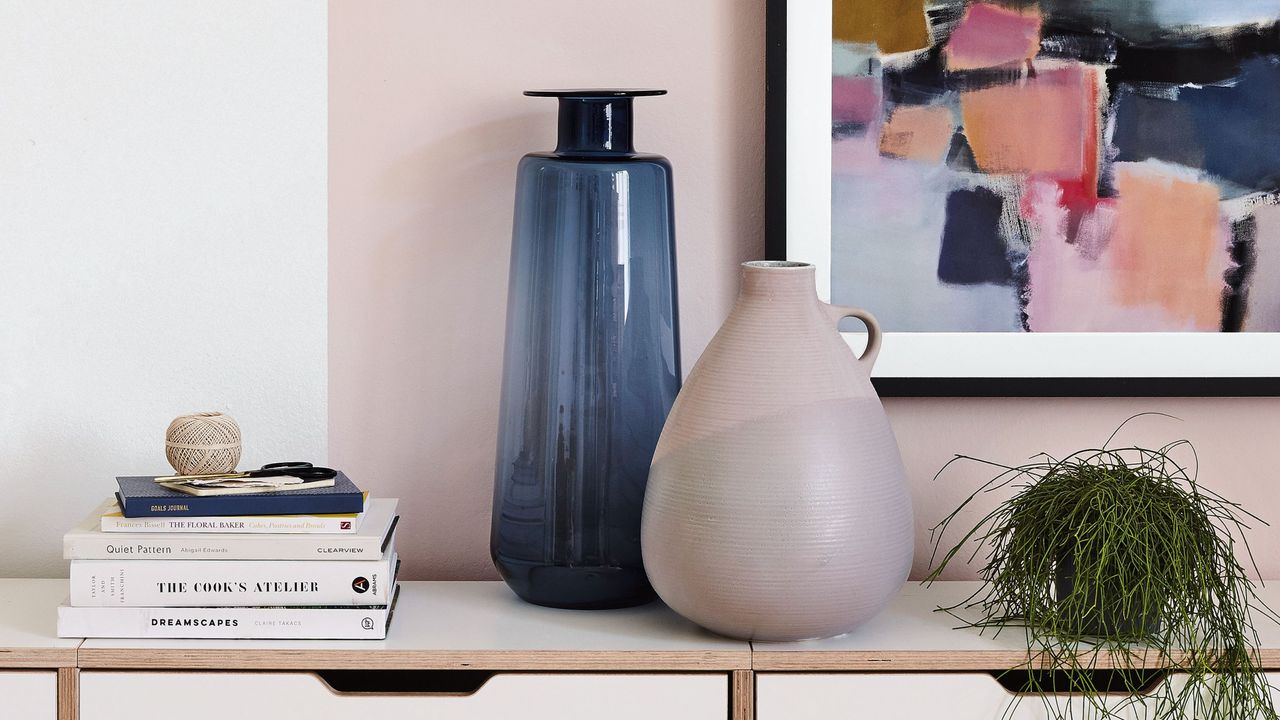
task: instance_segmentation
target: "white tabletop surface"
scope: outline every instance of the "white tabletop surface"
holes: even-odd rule
[[[832,639],[787,643],[753,643],[755,669],[795,669],[802,664],[830,669],[846,665],[853,670],[884,666],[924,669],[936,667],[929,657],[935,657],[939,667],[1012,667],[1018,657],[1025,658],[1027,650],[1025,631],[1015,627],[981,632],[964,626],[964,620],[977,620],[976,610],[957,610],[954,615],[938,611],[938,607],[950,607],[971,597],[982,586],[977,582],[936,582],[929,586],[909,581],[887,609],[865,625],[848,634]],[[1256,618],[1261,648],[1266,649],[1272,663],[1280,661],[1280,625],[1264,618]],[[1280,582],[1274,581],[1258,591],[1259,597],[1272,609],[1280,610]]]
[[[68,588],[66,579],[0,579],[0,667],[74,667],[79,638],[61,639],[56,635],[56,607],[68,597]]]
[[[1012,667],[1027,652],[1022,630],[1012,628],[999,633],[962,628],[959,619],[935,609],[962,601],[980,587],[977,583],[943,582],[927,587],[908,582],[890,607],[861,628],[839,638],[791,643],[746,643],[717,636],[688,622],[659,602],[635,608],[601,611],[556,610],[523,603],[501,582],[404,582],[386,641],[163,640],[63,639],[56,638],[56,607],[68,596],[66,579],[0,579],[0,668],[73,666],[78,656],[82,667],[232,667],[255,668],[390,667],[503,669],[724,670],[738,669],[777,670],[955,669]],[[1280,624],[1261,619],[1257,624],[1265,666],[1280,668]],[[1280,610],[1280,581],[1260,589],[1259,596],[1271,607]]]
[[[681,618],[659,601],[635,608],[589,611],[544,608],[520,601],[502,582],[403,582],[386,641],[210,640],[136,640],[88,639],[81,646],[81,665],[109,664],[116,666],[125,662],[124,654],[111,651],[143,651],[170,661],[203,664],[207,656],[221,650],[263,651],[263,664],[288,658],[289,654],[323,655],[327,660],[361,656],[361,662],[375,662],[381,666],[522,668],[535,669],[545,663],[566,669],[598,665],[630,668],[745,669],[750,667],[750,644],[717,636]],[[340,666],[360,664],[343,660]]]

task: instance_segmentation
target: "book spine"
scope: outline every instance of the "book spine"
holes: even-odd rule
[[[194,535],[110,534],[96,534],[67,535],[64,540],[64,558],[72,560],[99,559],[167,559],[180,560],[203,559],[232,560],[352,560],[381,559],[383,538],[369,535],[353,535],[334,537],[301,535],[285,538],[262,535]]]
[[[349,606],[386,604],[393,580],[395,556],[391,554],[379,560],[316,561],[312,562],[247,560],[72,560],[70,572],[71,605],[77,607],[203,607],[304,606]]]
[[[58,636],[63,637],[114,638],[214,638],[237,639],[385,639],[390,610],[385,606],[341,608],[285,608],[281,607],[243,608],[193,608],[73,607],[58,607]]]
[[[180,498],[156,498],[138,497],[126,501],[122,511],[125,517],[198,517],[252,515],[311,515],[357,513],[363,510],[363,495],[357,492],[349,493],[319,493],[291,496],[285,493],[273,494],[206,496],[184,496]]]
[[[122,515],[106,515],[101,518],[101,531],[114,533],[208,533],[245,534],[341,534],[356,533],[360,519],[356,514],[328,516],[240,516],[188,518],[127,518]]]

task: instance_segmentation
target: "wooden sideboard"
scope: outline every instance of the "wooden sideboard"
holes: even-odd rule
[[[365,716],[441,720],[518,717],[525,719],[630,718],[764,720],[851,717],[904,720],[934,716],[965,720],[992,720],[1003,717],[1012,696],[996,679],[999,671],[1019,665],[1027,653],[1017,631],[986,635],[956,628],[956,619],[932,609],[965,597],[976,587],[971,583],[939,583],[928,589],[909,583],[886,611],[853,634],[829,640],[779,644],[741,642],[718,637],[685,621],[658,602],[641,608],[590,612],[556,610],[527,605],[496,582],[405,582],[386,641],[83,640],[54,638],[55,607],[66,595],[66,580],[4,580],[0,582],[0,699],[0,719],[80,720],[210,720],[303,717],[320,720]],[[1280,670],[1280,626],[1261,626],[1263,666]],[[1023,702],[1012,717],[1028,720],[1046,715],[1042,702]],[[1268,603],[1280,607],[1280,594],[1266,589]]]
[[[74,718],[77,710],[77,653],[81,640],[56,638],[56,607],[68,596],[66,580],[16,580],[0,579],[0,720],[54,720],[58,718]]]
[[[750,717],[751,645],[713,635],[682,619],[659,602],[636,608],[590,612],[549,609],[523,603],[500,582],[403,582],[386,641],[128,640],[88,639],[77,645],[74,663],[78,668],[79,716],[82,720],[170,720],[178,707],[184,720],[210,720],[306,717],[312,720],[366,716],[440,720],[519,717],[530,720],[574,720],[601,717],[602,706],[617,720],[661,717],[667,720],[714,718]],[[48,616],[56,601],[42,609]]]
[[[1072,717],[1088,717],[1078,697],[1024,696],[1010,715],[1008,711],[1015,696],[997,680],[1004,670],[1025,665],[1027,655],[1024,631],[1013,627],[997,633],[958,628],[962,620],[934,608],[954,605],[968,599],[980,585],[970,582],[940,582],[926,588],[911,582],[902,589],[892,605],[865,626],[843,637],[795,643],[753,643],[756,717],[765,720],[824,720],[849,714],[849,708],[858,708],[858,716],[880,720],[913,720],[944,717],[950,720],[1037,720],[1051,716],[1049,709],[1075,705]],[[1258,626],[1262,649],[1259,658],[1264,668],[1280,670],[1280,626],[1268,621]],[[1280,588],[1270,586],[1259,593],[1271,608],[1280,608]],[[1097,657],[1095,665],[1104,672],[1112,667],[1109,658]],[[1272,686],[1280,686],[1280,674],[1270,673]],[[1280,694],[1273,690],[1274,703],[1280,708]]]

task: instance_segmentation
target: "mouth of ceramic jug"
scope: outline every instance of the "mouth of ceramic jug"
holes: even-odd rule
[[[811,268],[814,266],[809,263],[790,261],[749,261],[741,264],[744,268],[760,269],[804,269]]]

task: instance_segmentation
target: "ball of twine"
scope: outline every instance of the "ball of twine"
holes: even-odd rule
[[[184,475],[230,472],[234,470],[239,462],[241,450],[241,437],[239,428],[233,417],[217,412],[200,412],[177,417],[168,426],[165,445],[167,459],[177,474]]]

